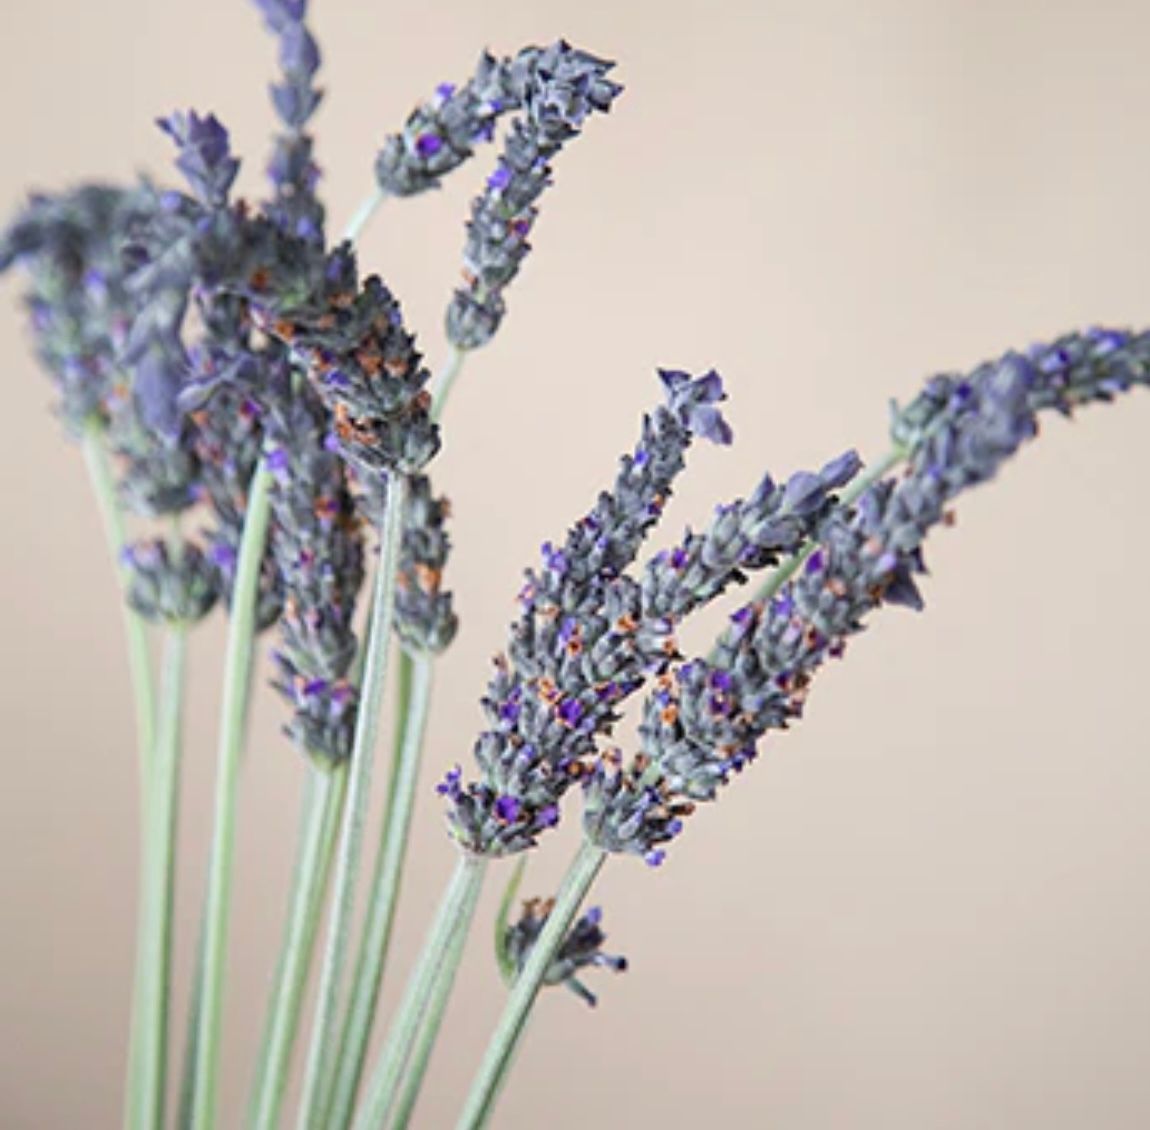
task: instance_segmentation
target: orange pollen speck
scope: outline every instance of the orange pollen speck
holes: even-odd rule
[[[433,593],[439,590],[442,575],[440,570],[431,567],[423,563],[418,563],[415,568],[415,572],[421,587],[425,590]]]

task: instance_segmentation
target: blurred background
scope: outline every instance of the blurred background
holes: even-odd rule
[[[439,81],[465,79],[484,45],[500,55],[560,37],[616,60],[626,95],[562,155],[502,332],[469,363],[451,404],[435,482],[454,502],[452,583],[464,628],[442,663],[386,1011],[394,1001],[453,860],[431,785],[449,765],[468,758],[491,654],[503,645],[522,568],[595,499],[658,393],[654,367],[719,368],[729,385],[736,446],[696,451],[657,542],[705,520],[713,503],[857,445],[866,456],[884,450],[888,397],[909,398],[932,370],[956,369],[1075,327],[1150,322],[1147,8],[1114,0],[901,2],[497,0],[320,0],[313,4],[329,94],[316,128],[333,231],[369,190],[374,148]],[[594,1012],[563,991],[546,994],[495,1123],[508,1128],[767,1126],[791,1130],[1143,1127],[1150,1123],[1149,699],[1145,642],[1150,634],[1150,400],[1143,392],[1069,422],[1054,419],[999,483],[960,502],[958,525],[933,540],[924,617],[890,608],[814,688],[803,725],[766,742],[760,762],[693,824],[657,873],[628,858],[610,863],[596,891],[613,949],[632,959],[626,976],[591,975],[602,1002]],[[133,738],[117,595],[77,449],[62,441],[10,279],[0,285],[0,337],[9,401],[0,421],[5,513],[0,701],[7,752],[0,801],[0,1123],[8,1130],[118,1126],[133,949],[137,833]],[[219,113],[246,159],[240,191],[260,195],[275,50],[251,4],[4,0],[0,204],[9,215],[30,188],[174,173],[154,116],[187,106]],[[304,765],[279,733],[284,711],[262,678],[251,753],[244,771],[221,1125],[239,1126],[283,913]],[[457,173],[444,192],[385,206],[363,243],[363,262],[396,288],[433,366],[443,355],[442,312],[458,269],[466,208],[494,154]],[[205,874],[222,631],[217,615],[194,643],[181,840],[177,1005],[183,1007]],[[502,1001],[488,929],[505,872],[495,872],[416,1123],[449,1127]],[[524,893],[549,894],[571,851],[574,820],[532,860]],[[713,618],[687,635],[701,647],[718,626]]]

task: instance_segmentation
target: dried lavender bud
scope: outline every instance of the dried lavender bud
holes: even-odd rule
[[[641,753],[625,768],[617,751],[605,756],[585,779],[585,833],[605,850],[639,854],[655,865],[664,859],[663,844],[678,835],[697,802],[714,799],[718,789],[755,757],[758,740],[770,729],[781,729],[801,715],[811,676],[827,659],[842,655],[846,638],[861,630],[866,616],[883,602],[920,608],[923,604],[913,576],[925,570],[920,549],[929,529],[947,519],[949,502],[967,487],[989,480],[1022,443],[1037,432],[1036,411],[1049,406],[1065,412],[1084,402],[1109,399],[1136,384],[1150,384],[1150,332],[1134,338],[1119,331],[1094,330],[981,366],[967,377],[938,376],[896,421],[896,434],[911,451],[905,476],[876,483],[851,507],[832,507],[819,525],[816,548],[766,607],[756,602],[737,610],[709,660],[695,659],[664,676],[644,707]]]
[[[624,957],[606,954],[601,948],[607,937],[601,929],[602,912],[597,906],[584,913],[572,926],[555,953],[543,979],[543,985],[565,985],[591,1007],[597,1005],[597,998],[576,976],[581,970],[591,967],[604,967],[620,973],[627,969],[628,963]],[[524,902],[519,920],[505,930],[503,949],[514,969],[521,972],[553,909],[553,900],[532,899]]]
[[[129,573],[127,588],[128,602],[133,609],[148,620],[192,624],[206,616],[214,606],[220,594],[220,580],[217,568],[196,544],[185,541],[173,552],[165,541],[157,539],[138,542],[123,549],[121,557]]]
[[[526,239],[537,215],[536,200],[551,182],[550,161],[568,139],[577,135],[585,118],[593,111],[606,112],[622,88],[605,77],[613,65],[561,42],[543,50],[529,48],[518,56],[516,74],[511,83],[526,113],[513,123],[495,172],[488,178],[485,191],[473,202],[464,259],[465,286],[456,291],[446,317],[448,339],[459,349],[474,349],[486,343],[497,330],[504,312],[503,292],[518,271],[531,246]]]
[[[282,229],[303,239],[323,243],[324,210],[315,193],[319,172],[313,158],[313,141],[305,128],[323,98],[313,81],[320,64],[319,48],[305,23],[306,0],[256,0],[268,27],[279,40],[282,82],[271,87],[272,100],[277,114],[286,129],[276,137],[268,172],[275,188],[275,198],[266,208],[267,215]]]
[[[520,105],[510,81],[510,61],[498,61],[485,51],[480,57],[474,75],[460,87],[445,82],[439,85],[432,99],[418,106],[409,116],[402,132],[387,139],[377,157],[375,171],[379,187],[390,195],[407,196],[438,187],[442,178],[470,157],[475,143],[491,140],[498,116]]]
[[[284,592],[277,687],[296,707],[297,717],[288,731],[295,738],[312,742],[304,751],[333,762],[349,756],[354,726],[354,702],[345,680],[357,649],[353,623],[356,601],[364,576],[362,533],[348,485],[345,465],[328,443],[329,416],[307,382],[296,381],[290,395],[277,397],[266,426],[267,462],[273,476],[271,499],[274,521],[270,547]]]
[[[491,728],[480,736],[474,748],[482,779],[464,785],[461,770],[450,773],[438,789],[450,802],[449,820],[453,835],[470,850],[496,856],[532,847],[538,833],[558,821],[560,799],[582,770],[583,759],[594,752],[597,735],[609,732],[618,717],[617,705],[676,655],[669,620],[643,620],[640,585],[623,573],[663,510],[687,450],[697,433],[724,443],[731,435],[714,406],[724,398],[721,383],[714,372],[694,380],[681,373],[663,372],[666,402],[644,420],[640,443],[632,454],[623,457],[613,491],[601,494],[592,511],[571,529],[563,546],[543,545],[543,568],[529,572],[520,599],[523,614],[512,629],[509,657],[500,657],[483,703]]]
[[[423,474],[410,477],[395,601],[395,625],[401,639],[411,651],[433,653],[443,651],[454,638],[458,623],[452,604],[452,595],[441,590],[442,576],[450,548],[450,541],[445,528],[449,507],[446,499],[433,497],[429,480]],[[371,512],[380,513],[376,506]]]

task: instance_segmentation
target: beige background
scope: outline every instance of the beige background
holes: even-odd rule
[[[667,522],[664,540],[769,469],[784,474],[856,444],[868,454],[883,448],[887,396],[908,397],[932,368],[959,367],[1074,326],[1150,321],[1147,6],[1131,2],[735,2],[325,2],[316,14],[331,95],[320,120],[327,198],[338,226],[368,187],[373,147],[438,80],[465,76],[482,44],[502,53],[561,35],[616,59],[628,94],[563,157],[503,334],[470,365],[453,404],[437,481],[456,503],[453,573],[465,629],[443,664],[397,956],[410,961],[452,857],[429,784],[469,751],[489,653],[501,645],[522,566],[593,499],[656,393],[653,366],[720,367],[730,385],[737,447],[698,453]],[[761,762],[691,828],[660,873],[619,860],[600,883],[611,939],[634,963],[626,977],[596,976],[603,1003],[594,1014],[563,992],[545,999],[496,1123],[505,1127],[767,1126],[790,1130],[1142,1127],[1150,1122],[1148,706],[1150,397],[1049,424],[1001,483],[962,502],[958,527],[933,543],[925,618],[891,609],[815,689],[804,725],[769,742]],[[6,404],[0,427],[5,493],[2,715],[7,747],[0,804],[0,1123],[8,1130],[117,1126],[132,945],[136,841],[131,723],[114,589],[76,451],[61,441],[7,281],[0,296]],[[0,205],[10,212],[25,188],[167,169],[168,151],[151,118],[187,105],[219,111],[246,156],[245,190],[259,192],[274,49],[244,3],[3,0]],[[227,1126],[238,1126],[284,899],[303,765],[277,734],[283,710],[265,689],[245,777],[224,1081]],[[442,356],[441,310],[457,266],[465,205],[484,173],[474,167],[438,196],[387,207],[365,243],[365,260],[398,287],[432,361]],[[216,618],[195,645],[179,912],[183,985],[204,873],[220,626]],[[490,904],[477,931],[418,1124],[448,1126],[501,1000],[488,947]],[[533,862],[528,887],[546,892],[568,854],[570,828]]]

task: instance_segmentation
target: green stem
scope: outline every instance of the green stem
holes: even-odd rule
[[[465,853],[460,857],[408,985],[354,1124],[355,1130],[379,1130],[392,1104],[397,1098],[397,1089],[412,1054],[415,1041],[440,996],[449,992],[482,886],[487,859]]]
[[[258,587],[270,516],[270,474],[262,458],[249,486],[245,522],[239,550],[227,638],[218,748],[214,824],[205,911],[204,958],[200,996],[191,1123],[194,1130],[209,1130],[216,1125],[217,1074],[223,1001],[238,792],[237,787],[238,769],[246,719],[250,669],[253,661]]]
[[[450,996],[455,974],[463,955],[467,940],[467,931],[459,931],[454,938],[444,966],[452,972],[450,976],[440,978],[434,987],[427,1008],[427,1013],[417,1035],[410,1059],[410,1065],[403,1078],[390,1130],[403,1130],[409,1123],[419,1096],[432,1052],[436,1043]]]
[[[858,476],[840,496],[840,504],[844,506],[852,505],[875,483],[910,455],[906,448],[896,445]],[[790,557],[786,562],[769,573],[756,593],[755,600],[762,602],[770,600],[799,569],[817,548],[817,543],[811,541],[799,552]]]
[[[366,923],[358,954],[336,1068],[334,1087],[328,1110],[327,1126],[334,1128],[345,1127],[350,1122],[371,1035],[400,890],[409,837],[432,686],[433,658],[425,653],[414,658],[403,651],[400,661],[397,713],[397,750],[393,759],[390,786],[372,884]]]
[[[489,1115],[521,1034],[555,952],[565,937],[586,895],[606,859],[606,852],[585,841],[579,849],[562,882],[554,906],[509,995],[502,1015],[493,1034],[457,1125],[457,1130],[474,1130],[484,1124]]]
[[[516,963],[509,952],[507,943],[512,911],[525,873],[528,858],[526,852],[520,852],[510,878],[505,888],[497,913],[494,930],[494,946],[497,965],[501,975],[507,985],[513,984],[517,971]]]
[[[344,240],[353,243],[360,237],[377,210],[383,202],[386,196],[382,189],[376,188],[374,192],[362,202],[345,229],[343,235]]]
[[[330,768],[316,765],[310,772],[308,804],[301,833],[301,852],[292,887],[292,897],[281,956],[269,999],[269,1008],[256,1091],[253,1096],[249,1124],[256,1130],[270,1130],[278,1125],[295,1038],[334,851],[347,780],[346,764]]]
[[[133,1067],[131,1122],[140,1129],[163,1127],[166,1088],[174,889],[174,868],[183,698],[188,626],[182,623],[171,624],[165,642],[156,740],[152,753],[148,799],[145,816],[145,847],[143,859],[136,1015],[130,1061]]]
[[[454,345],[450,348],[442,367],[436,375],[433,382],[431,415],[434,422],[439,422],[452,389],[462,370],[467,355],[465,351]]]
[[[123,613],[131,682],[133,687],[142,791],[155,736],[156,716],[155,690],[149,653],[145,620],[122,599]],[[94,417],[83,432],[82,449],[91,484],[98,506],[117,577],[121,575],[120,554],[127,540],[122,510],[118,502],[113,469],[105,440],[105,425]]]
[[[313,769],[305,775],[295,854],[288,888],[289,900],[283,935],[269,994],[263,1034],[258,1052],[249,1102],[248,1124],[254,1120],[269,1068],[270,1042],[274,1011],[283,986],[290,945],[290,938],[295,922],[297,902],[300,896],[302,881],[310,857],[314,852],[314,842],[322,811],[318,796],[323,775]]]
[[[177,1130],[190,1130],[195,1094],[195,1073],[203,981],[203,973],[205,957],[205,942],[204,919],[201,911],[200,927],[197,941],[196,958],[185,1024],[185,1034],[176,1124]]]
[[[333,891],[332,912],[328,930],[300,1109],[300,1130],[312,1130],[319,1125],[331,1079],[338,1036],[338,1005],[354,910],[355,893],[370,792],[372,770],[391,644],[396,576],[406,502],[407,481],[402,474],[390,474],[384,486],[384,498],[380,522],[380,548],[369,628],[364,643],[367,655],[349,770],[349,789],[341,829]]]

